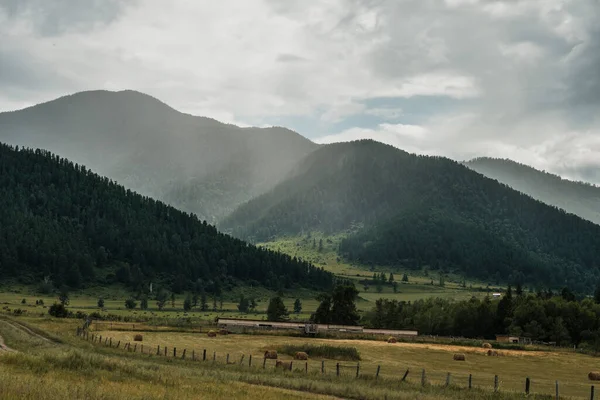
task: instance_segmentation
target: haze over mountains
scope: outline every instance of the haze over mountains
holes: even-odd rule
[[[576,182],[564,179],[559,176],[538,170],[510,160],[487,158],[476,158],[464,164],[470,168],[484,175],[497,180],[542,202],[556,206],[600,225],[600,187],[583,182]]]
[[[311,230],[338,232],[361,226],[340,244],[340,255],[361,263],[419,268],[426,266],[484,279],[556,286],[565,285],[588,291],[600,276],[600,226],[537,201],[447,158],[412,155],[387,145],[367,140],[328,145],[313,152],[295,172],[293,177],[268,192],[243,205],[221,223],[221,227],[239,237],[255,241],[263,241],[286,235],[297,235]]]
[[[303,157],[319,146],[300,135],[285,128],[241,128],[211,119],[181,113],[150,96],[134,91],[111,92],[107,91],[88,91],[74,94],[19,111],[0,113],[0,141],[13,145],[45,149],[85,166],[100,174],[105,175],[140,193],[152,196],[187,211],[196,213],[203,219],[213,222],[232,211],[239,204],[271,188]]]
[[[238,237],[255,242],[317,230],[332,233],[352,231],[340,246],[339,255],[364,264],[402,265],[411,268],[428,267],[496,281],[515,281],[554,286],[568,286],[588,292],[600,276],[599,226],[556,208],[599,223],[599,187],[569,181],[505,160],[477,159],[463,165],[442,157],[417,156],[377,142],[369,141],[319,145],[286,128],[243,128],[181,113],[152,97],[136,92],[91,91],[79,93],[15,112],[0,113],[0,143],[46,149],[108,177],[133,190],[166,202],[185,211],[192,212]],[[529,195],[517,193],[502,182]],[[275,278],[269,277],[268,284],[273,287]],[[529,196],[554,206],[543,205]]]

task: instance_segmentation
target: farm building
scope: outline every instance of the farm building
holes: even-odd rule
[[[505,335],[496,335],[496,341],[503,343],[524,344],[531,344],[531,339],[526,337],[522,337]]]
[[[356,333],[377,334],[392,336],[418,336],[418,331],[402,330],[366,329],[361,326],[354,326],[327,324],[309,324],[302,322],[275,322],[260,320],[234,319],[229,318],[219,318],[217,323],[219,327],[230,330],[241,329],[262,329],[273,330],[277,329],[290,330],[299,330],[306,331],[308,325],[313,330],[316,326],[316,331]]]

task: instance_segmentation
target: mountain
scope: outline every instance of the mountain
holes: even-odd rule
[[[218,294],[221,289],[242,282],[276,289],[295,285],[314,288],[330,288],[333,275],[307,263],[276,252],[259,249],[242,241],[218,232],[215,227],[201,221],[195,216],[177,210],[160,202],[133,192],[78,165],[43,150],[16,149],[0,143],[0,273],[4,280],[13,277],[24,283],[40,282],[48,275],[56,285],[66,284],[74,288],[89,284],[106,284],[120,282],[138,290],[152,282],[167,284],[176,291],[184,290],[200,279],[214,293]]]
[[[569,286],[578,290],[591,290],[600,276],[600,226],[533,199],[449,159],[414,155],[371,140],[326,145],[308,155],[293,171],[290,178],[266,193],[242,205],[220,224],[221,228],[239,237],[259,241],[316,230],[327,232],[353,231],[340,245],[340,255],[350,260],[369,264],[396,265],[412,268],[427,267],[477,278],[553,286]]]
[[[553,174],[537,170],[533,168],[507,159],[477,158],[465,163],[466,166],[488,177],[499,181],[540,201],[563,209],[595,223],[600,225],[600,187],[586,183],[567,180]]]
[[[78,93],[15,112],[0,113],[0,141],[13,145],[45,149],[83,165],[142,194],[154,197],[213,222],[232,211],[236,206],[269,189],[286,175],[297,162],[319,146],[300,135],[284,128],[243,128],[221,123],[213,119],[183,114],[150,96],[134,91],[111,92],[107,91],[91,91]]]

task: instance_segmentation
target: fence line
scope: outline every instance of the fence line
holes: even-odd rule
[[[372,378],[378,381],[382,365],[377,365],[376,370],[373,375],[366,375],[362,373],[360,363],[352,364],[342,364],[336,361],[335,372],[336,377],[345,376],[353,376],[357,379],[367,379]],[[117,342],[116,347],[112,346],[112,338],[104,337],[100,336],[77,327],[76,335],[84,340],[109,347],[119,349],[120,341]],[[457,374],[453,376],[449,371],[444,374],[445,380],[441,381],[440,387],[463,387],[469,390],[473,388],[473,375],[468,373],[468,382],[465,387],[458,384]],[[308,361],[303,364],[295,364],[305,368],[293,368],[293,361],[279,363],[275,359],[274,368],[279,368],[295,372],[309,373]],[[244,366],[245,353],[241,355],[239,361],[231,360],[230,354],[226,353],[223,364]],[[524,377],[524,391],[525,395],[531,394],[534,381],[528,377]],[[429,379],[425,369],[421,369],[420,386],[434,385]],[[203,349],[201,358],[195,356],[195,350],[192,350],[191,361],[207,361],[207,349]],[[323,375],[327,373],[325,360],[321,360],[319,370],[315,369],[312,373]],[[559,381],[553,381],[555,393],[545,393],[558,400],[560,396],[559,389]],[[161,346],[157,344],[156,356],[168,357],[167,346],[163,346],[162,352]],[[407,368],[405,372],[397,374],[399,383],[406,382],[411,368]],[[493,391],[497,393],[500,389],[500,376],[495,375],[493,381]],[[173,347],[172,358],[186,359],[187,348],[178,357],[176,347]],[[127,351],[137,353],[137,342],[132,349],[131,343],[127,342],[122,349]],[[140,354],[154,355],[152,347],[146,346],[147,351],[145,353],[143,343],[140,347]],[[590,385],[589,396],[583,397],[595,400],[595,385]],[[263,358],[262,369],[267,368],[267,358]],[[248,367],[252,367],[252,354],[248,358]],[[212,358],[213,363],[218,361],[216,350]],[[342,370],[353,370],[351,374],[342,374]],[[433,371],[435,375],[440,372]]]

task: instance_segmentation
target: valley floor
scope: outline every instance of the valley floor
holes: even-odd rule
[[[556,380],[560,382],[561,398],[572,397],[589,398],[590,385],[586,376],[597,364],[596,358],[566,351],[554,352],[523,352],[502,350],[500,357],[488,357],[482,349],[429,344],[387,343],[380,341],[315,339],[264,335],[230,335],[208,338],[206,334],[183,332],[143,332],[144,353],[123,350],[125,342],[132,342],[135,332],[91,329],[85,339],[74,334],[81,321],[73,319],[60,320],[47,317],[1,317],[0,334],[13,352],[0,352],[0,398],[15,399],[207,399],[237,398],[252,399],[328,399],[332,398],[361,399],[512,399],[522,398],[525,376],[532,378],[532,398],[551,398]],[[297,361],[293,372],[276,371],[273,359],[262,369],[262,355],[264,350],[287,344],[309,343],[356,347],[360,353],[360,379],[355,379],[356,361],[325,360],[326,374],[321,373],[321,359],[308,360],[308,373],[303,362]],[[197,358],[204,348],[218,356],[216,362],[191,361],[192,349]],[[113,347],[89,340],[91,335],[112,338]],[[156,356],[155,351],[157,345],[168,347],[169,356]],[[459,363],[451,359],[455,351],[465,353],[467,360]],[[500,377],[500,391],[494,394],[492,389],[495,373]],[[473,375],[473,390],[466,389],[468,373]],[[425,368],[428,385],[421,387],[421,372]],[[452,374],[450,387],[444,388],[448,371]],[[399,381],[408,367],[410,372],[406,382]],[[335,372],[338,361],[342,366],[339,378]],[[251,367],[247,364],[250,353],[255,361]],[[375,379],[376,368],[381,365],[379,379]],[[180,356],[185,348],[188,357],[183,361]],[[174,358],[171,352],[174,346],[179,357]],[[281,359],[290,361],[291,356],[281,355]],[[225,364],[227,353],[230,357],[230,364]],[[239,362],[243,354],[246,358],[241,366]]]

